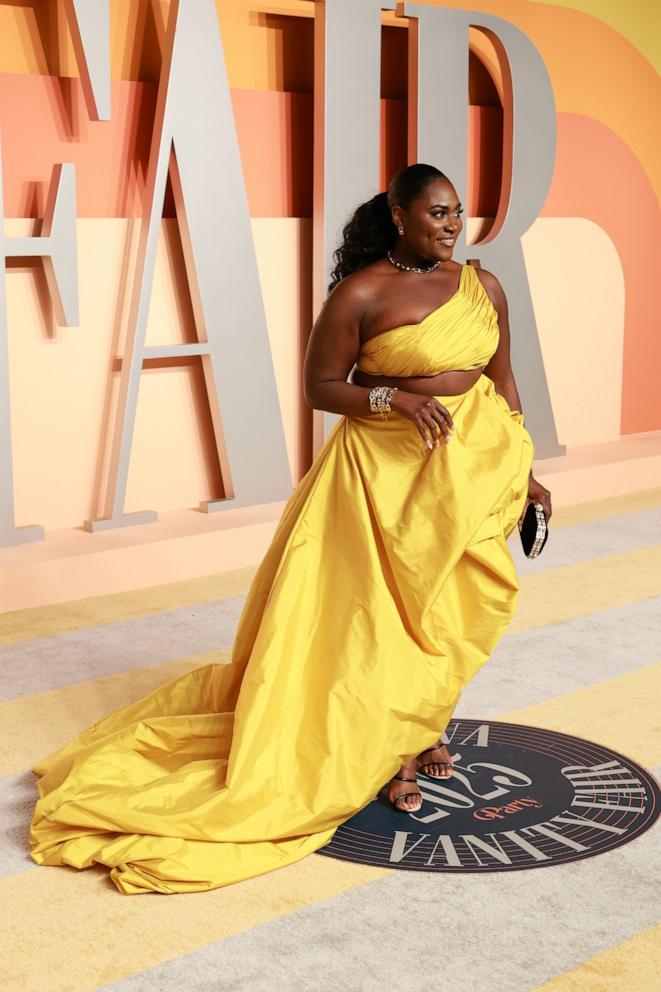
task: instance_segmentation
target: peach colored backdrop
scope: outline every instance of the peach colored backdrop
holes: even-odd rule
[[[40,263],[10,263],[8,279],[11,382],[17,525],[40,522],[48,529],[80,527],[83,519],[100,515],[108,437],[117,381],[116,356],[121,354],[126,282],[144,188],[144,175],[168,2],[113,0],[112,25],[113,120],[108,124],[88,121],[65,19],[58,3],[0,3],[0,115],[8,234],[26,233],[43,211],[52,163],[71,160],[77,164],[80,327],[58,327],[51,312]],[[457,2],[445,6],[485,9],[513,21],[531,37],[549,68],[557,105],[558,147],[554,179],[542,214],[524,238],[524,250],[559,439],[569,447],[617,441],[624,436],[661,430],[657,371],[661,365],[661,336],[656,332],[661,294],[658,201],[661,150],[653,123],[660,98],[659,57],[641,3]],[[302,399],[301,364],[311,323],[312,3],[307,0],[271,0],[264,7],[254,0],[218,0],[217,7],[229,77],[292,473],[296,482],[311,463],[310,413]],[[152,367],[142,377],[126,509],[185,509],[217,494],[200,371],[193,360],[167,369]],[[500,107],[484,36],[471,32],[470,170],[466,199],[470,236],[492,209],[496,191],[479,171],[478,133],[497,151]],[[193,339],[194,330],[171,201],[167,198],[150,320],[149,343]],[[384,12],[382,183],[405,163],[406,31]]]

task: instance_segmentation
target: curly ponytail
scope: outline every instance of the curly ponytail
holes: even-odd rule
[[[420,195],[431,181],[448,178],[434,166],[418,163],[402,169],[391,179],[387,191],[379,193],[357,207],[342,230],[343,241],[333,254],[335,265],[331,273],[331,281],[328,287],[328,293],[346,276],[385,256],[388,249],[392,249],[397,239],[397,234],[390,209],[397,204],[407,210],[411,201]]]

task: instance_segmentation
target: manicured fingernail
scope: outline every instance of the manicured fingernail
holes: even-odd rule
[[[429,440],[427,440],[427,447],[430,449],[432,449],[432,442]]]

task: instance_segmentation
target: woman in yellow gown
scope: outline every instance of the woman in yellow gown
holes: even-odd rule
[[[518,593],[517,577],[506,540],[530,499],[542,499],[550,516],[549,494],[531,475],[534,446],[522,417],[481,370],[499,349],[498,314],[475,269],[451,261],[453,239],[460,225],[454,188],[436,168],[419,164],[398,172],[387,191],[360,207],[347,227],[335,277],[342,276],[315,323],[306,355],[306,398],[316,406],[344,414],[331,430],[315,460],[290,497],[245,599],[229,664],[210,664],[176,679],[82,732],[75,740],[34,765],[39,792],[30,832],[33,859],[41,865],[105,866],[122,893],[200,891],[222,886],[282,867],[328,844],[340,824],[365,807],[398,772],[405,779],[447,726],[463,687],[490,655],[512,617]],[[357,357],[357,377],[382,376],[373,381],[398,383],[387,418],[370,410],[370,386],[345,381]],[[472,377],[472,386],[424,395],[410,377],[425,377],[428,389],[457,375]],[[417,324],[389,323],[389,314],[426,313]],[[430,448],[423,440],[445,435],[451,422],[453,438]],[[442,753],[429,751],[430,761],[441,761]],[[398,808],[416,808],[408,798]]]

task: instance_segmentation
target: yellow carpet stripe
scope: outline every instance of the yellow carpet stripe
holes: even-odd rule
[[[661,765],[661,713],[658,701],[661,695],[661,660],[653,664],[606,681],[600,682],[523,708],[511,710],[498,718],[510,722],[535,726],[585,738],[613,749],[649,768]],[[560,683],[557,690],[563,690]]]
[[[0,617],[0,645],[56,634],[193,604],[206,602],[246,593],[257,567],[253,565],[239,569],[126,592],[7,612]],[[551,525],[553,529],[616,516],[661,506],[661,487],[630,494],[554,509]]]
[[[7,775],[31,767],[39,759],[68,742],[82,730],[109,714],[130,704],[170,680],[209,663],[227,663],[231,652],[227,650],[207,652],[163,664],[64,687],[60,689],[0,703],[0,724],[3,732],[0,741],[0,775]]]
[[[586,523],[650,509],[661,507],[661,488],[657,487],[594,501],[569,505],[554,509],[551,520],[551,527],[563,527]]]
[[[661,593],[661,545],[630,551],[527,576],[520,581],[520,591],[517,611],[506,632],[510,634],[557,623],[657,596]]]
[[[659,987],[659,977],[661,973],[661,924],[640,932],[628,940],[604,951],[575,968],[555,977],[536,988],[533,992],[607,992],[648,992]]]
[[[66,868],[41,868],[2,880],[0,890],[4,906],[11,909],[3,926],[2,987],[17,992],[84,992],[140,972],[289,913],[390,875],[391,870],[319,857],[309,857],[277,871],[206,893],[178,894],[175,898],[150,894],[133,898],[120,895],[108,879],[106,870],[90,869],[82,872]]]
[[[183,606],[213,601],[246,593],[257,566],[246,566],[242,568],[146,588],[8,612],[0,615],[0,645],[36,638],[147,615]]]

